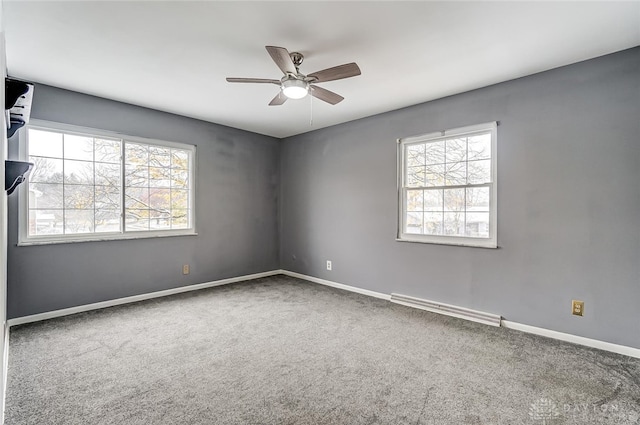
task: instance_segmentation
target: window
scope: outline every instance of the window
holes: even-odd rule
[[[398,146],[399,186],[399,219],[398,240],[431,243],[497,248],[496,227],[496,122],[401,139]]]
[[[30,125],[21,135],[21,157],[35,164],[21,193],[20,244],[111,239],[194,234],[193,205],[193,170],[195,146],[130,137],[107,132],[50,123]]]

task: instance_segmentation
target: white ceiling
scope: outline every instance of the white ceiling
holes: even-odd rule
[[[501,82],[640,45],[640,2],[267,2],[174,2],[128,1],[32,2],[4,0],[3,6],[9,76],[20,78],[191,117],[277,137],[285,137]],[[271,108],[267,103],[277,94],[278,86],[267,84],[233,84],[225,82],[225,76],[279,79],[282,75],[263,46],[278,45],[306,55],[300,71],[306,74],[355,60],[363,71],[361,76],[319,85],[347,98],[336,106],[307,98]]]

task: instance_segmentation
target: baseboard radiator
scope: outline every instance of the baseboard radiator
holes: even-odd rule
[[[501,323],[501,316],[493,314],[441,303],[408,296],[399,294],[392,293],[390,301],[399,304],[436,313],[455,317],[485,324],[487,325],[499,327]]]

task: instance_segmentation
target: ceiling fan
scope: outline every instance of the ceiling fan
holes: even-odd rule
[[[281,88],[277,95],[270,101],[269,106],[283,105],[287,99],[302,99],[308,94],[333,105],[341,102],[344,98],[336,93],[315,85],[315,84],[358,76],[361,72],[357,64],[353,62],[318,71],[307,75],[300,73],[299,68],[305,58],[301,53],[295,52],[289,53],[284,47],[265,46],[272,59],[284,74],[280,80],[274,79],[240,78],[226,78],[227,82],[238,83],[264,83],[277,85]]]

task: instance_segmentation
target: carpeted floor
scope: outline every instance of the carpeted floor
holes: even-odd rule
[[[294,424],[409,424],[413,425],[510,424],[640,424],[640,360],[513,331],[442,316],[282,276],[277,276],[15,327],[11,329],[6,424],[84,424],[99,425],[166,424],[275,425]]]

